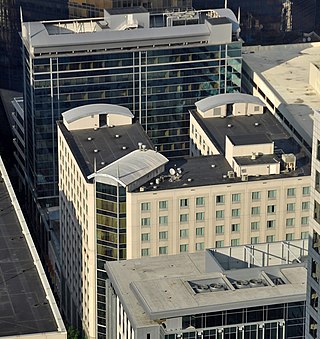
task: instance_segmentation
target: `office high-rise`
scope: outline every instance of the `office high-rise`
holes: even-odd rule
[[[216,10],[201,12],[166,13],[162,16],[153,16],[141,8],[122,10],[108,10],[103,18],[65,21],[23,23],[22,32],[24,67],[24,83],[26,143],[26,172],[31,200],[37,200],[48,205],[57,203],[57,156],[56,121],[65,110],[86,104],[103,103],[120,104],[130,109],[149,135],[157,148],[167,156],[174,157],[188,154],[189,137],[188,132],[189,123],[188,110],[194,102],[208,95],[240,91],[241,81],[241,43],[238,39],[238,25],[232,11]]]

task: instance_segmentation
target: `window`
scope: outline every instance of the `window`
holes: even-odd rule
[[[267,223],[267,228],[274,228],[276,223],[276,221],[274,220],[268,220]]]
[[[168,201],[159,201],[159,209],[163,210],[167,210],[168,208]]]
[[[141,226],[150,226],[150,218],[149,217],[147,218],[141,218]]]
[[[159,255],[169,254],[168,253],[168,247],[166,246],[162,246],[160,247],[159,248]]]
[[[150,233],[142,233],[141,236],[141,241],[150,241]]]
[[[205,231],[204,227],[199,227],[201,228],[196,228],[196,234],[197,238],[199,236],[204,236]]]
[[[150,248],[144,248],[146,249],[141,249],[141,255],[142,257],[146,256],[150,256]]]
[[[240,224],[236,223],[234,224],[232,224],[231,227],[231,232],[239,232],[240,230]]]
[[[203,251],[204,249],[204,242],[199,242],[201,243],[196,243],[196,251]]]
[[[241,196],[241,194],[239,193],[235,193],[237,194],[232,194],[232,203],[240,202]]]
[[[254,230],[259,230],[260,222],[258,221],[253,221],[255,222],[251,222],[251,230],[256,231]]]
[[[287,196],[290,197],[294,197],[296,193],[296,189],[294,188],[288,188],[287,191]]]
[[[291,241],[294,240],[294,233],[287,233],[286,235],[286,239],[287,241]]]
[[[315,188],[319,193],[320,191],[320,174],[316,169],[315,184]]]
[[[184,208],[182,207],[188,207],[188,199],[180,199],[180,207]]]
[[[224,247],[224,241],[222,240],[218,240],[220,241],[216,241],[216,246],[214,247],[219,248]]]
[[[217,210],[216,213],[216,219],[220,219],[224,218],[224,210]]]
[[[295,219],[293,218],[287,218],[286,221],[286,226],[289,227],[296,225],[295,224]]]
[[[273,235],[269,235],[267,236],[266,237],[266,242],[270,243],[275,241],[275,236]]]
[[[205,202],[205,198],[203,197],[197,197],[196,200],[196,206],[204,206]]]
[[[316,156],[319,161],[320,159],[320,142],[318,139],[317,142],[317,155]]]
[[[159,225],[168,225],[168,216],[159,216]]]
[[[252,192],[251,196],[252,198],[252,200],[260,200],[261,198],[261,192],[259,191],[255,191],[257,192]]]
[[[149,203],[151,202],[143,202],[145,203],[141,203],[141,211],[150,211],[151,204]]]
[[[301,217],[301,225],[308,225],[309,223],[309,217],[307,216],[303,216],[305,217]]]
[[[320,205],[315,199],[314,201],[314,220],[318,222],[320,225]]]
[[[231,246],[239,246],[240,244],[240,239],[231,239]]]
[[[259,242],[259,237],[251,237],[251,244],[258,244]]]
[[[309,187],[304,187],[302,188],[302,192],[304,196],[309,195],[310,195],[310,187],[308,186]]]
[[[187,238],[189,235],[189,230],[187,229],[181,229],[180,232],[180,238]]]
[[[217,225],[216,228],[216,234],[223,234],[224,232],[224,225]]]
[[[269,190],[268,193],[268,199],[275,199],[277,194],[277,191],[275,190]]]
[[[251,210],[251,215],[259,215],[260,213],[260,207],[258,206],[254,207],[252,207]]]
[[[180,252],[188,252],[188,246],[190,245],[186,244],[181,244],[180,247]]]
[[[162,240],[168,239],[168,232],[166,231],[162,231],[160,232],[159,233],[159,239]]]
[[[268,205],[267,208],[267,213],[270,214],[277,212],[276,211],[276,206],[274,205]]]
[[[188,222],[188,214],[180,214],[180,223],[187,222]]]
[[[205,218],[205,213],[203,212],[197,212],[196,215],[196,221],[203,221]]]
[[[288,203],[287,206],[287,212],[294,212],[295,210],[295,203]]]
[[[231,213],[232,211],[232,217],[239,217],[240,215],[240,209],[232,209]]]
[[[216,197],[216,204],[224,204],[225,202],[225,196],[223,195],[219,195],[217,196]]]
[[[310,206],[310,202],[308,201],[304,202],[302,202],[302,210],[309,210]]]
[[[307,231],[305,232],[301,232],[301,239],[308,239],[309,235],[309,232]]]

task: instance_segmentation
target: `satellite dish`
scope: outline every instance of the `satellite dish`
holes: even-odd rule
[[[175,175],[176,172],[174,168],[170,168],[169,171],[170,175],[173,175],[171,176]]]

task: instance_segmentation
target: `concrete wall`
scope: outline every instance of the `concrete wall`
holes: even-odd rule
[[[312,63],[310,63],[309,74],[309,84],[316,90],[319,95],[320,93],[320,71],[318,66]]]

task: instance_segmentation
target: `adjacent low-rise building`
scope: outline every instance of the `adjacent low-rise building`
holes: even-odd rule
[[[289,243],[285,242],[269,244],[264,244],[206,250],[206,252],[129,260],[120,262],[108,262],[105,266],[108,277],[107,281],[108,323],[108,338],[170,339],[185,338],[203,339],[208,338],[303,338],[305,318],[306,280],[306,263],[300,261],[306,256],[307,240]]]
[[[46,339],[50,338],[55,339],[67,339],[67,332],[65,327],[42,265],[12,186],[5,167],[0,157],[0,271],[0,280],[1,284],[0,295],[1,300],[0,309],[0,338],[33,338]]]
[[[228,93],[225,97],[210,98],[197,102],[190,119],[193,157],[170,161],[155,149],[142,127],[137,123],[132,123],[133,114],[125,107],[104,104],[82,106],[63,113],[63,121],[58,123],[60,211],[61,236],[62,306],[68,319],[73,323],[83,327],[89,337],[106,334],[107,316],[106,311],[104,262],[109,261],[179,253],[202,251],[206,248],[251,244],[308,238],[310,199],[310,164],[305,152],[283,128],[279,122],[264,106],[259,99],[248,96],[235,95],[235,103],[231,103]],[[209,115],[220,107],[219,115]],[[205,150],[206,156],[196,156]]]

